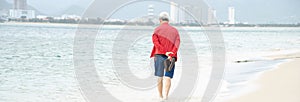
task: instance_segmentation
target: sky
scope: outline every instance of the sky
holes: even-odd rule
[[[235,7],[236,13],[236,21],[240,22],[257,23],[300,23],[300,0],[206,0],[207,5],[214,9],[216,9],[217,13],[217,21],[222,22],[228,21],[228,7]],[[29,5],[35,8],[41,12],[48,15],[58,15],[69,9],[73,6],[80,7],[78,8],[84,9],[88,8],[92,3],[93,5],[94,0],[27,0]],[[128,19],[144,15],[147,13],[147,9],[150,4],[154,5],[156,16],[160,11],[169,11],[169,6],[165,4],[154,2],[149,1],[143,2],[133,3],[121,8],[116,12],[114,13],[113,18]],[[99,10],[96,12],[105,12],[105,10]],[[14,1],[12,0],[5,0],[11,3]],[[100,5],[108,7],[111,5]]]
[[[217,10],[217,15],[219,20],[223,20],[223,21],[227,19],[227,15],[226,14],[228,11],[227,7],[231,6],[235,7],[236,13],[236,18],[238,21],[249,22],[254,22],[261,23],[259,22],[270,23],[291,23],[300,22],[300,11],[299,13],[300,5],[300,0],[207,0],[208,4]]]

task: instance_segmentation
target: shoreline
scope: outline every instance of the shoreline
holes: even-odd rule
[[[257,89],[252,91],[248,93],[243,94],[233,98],[226,100],[226,102],[300,102],[300,79],[299,81],[300,75],[300,51],[299,53],[295,53],[279,55],[269,56],[267,57],[273,60],[275,60],[288,59],[289,61],[283,63],[269,70],[265,71],[255,79],[251,81],[250,80],[250,84],[258,86],[257,87]]]
[[[2,22],[4,23],[0,23],[0,25],[3,24],[30,24],[43,25],[47,24],[52,25],[65,25],[76,26],[80,25],[89,26],[97,26],[102,25],[104,24],[86,24],[72,23],[58,23],[42,22]],[[236,26],[228,27],[224,26],[220,26],[217,28],[300,28],[300,27],[294,27],[290,26],[292,27],[284,26],[257,26],[253,27],[245,26],[246,27],[240,26]],[[154,26],[144,25],[117,25],[109,24],[105,24],[104,25],[109,26],[133,26],[137,27],[135,26],[146,27],[152,27]],[[184,27],[194,28],[205,27],[203,28],[208,27],[216,27],[218,26],[179,26],[173,25],[176,27],[181,27],[186,28]]]

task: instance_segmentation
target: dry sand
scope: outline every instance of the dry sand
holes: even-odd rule
[[[230,102],[300,102],[300,53],[297,53],[293,54],[289,54],[277,56],[269,56],[269,58],[274,59],[291,59],[291,61],[284,63],[280,65],[276,68],[272,70],[264,72],[259,78],[254,81],[253,82],[259,85],[258,89],[252,92],[230,100],[227,101]]]

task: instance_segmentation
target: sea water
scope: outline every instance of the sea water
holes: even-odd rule
[[[41,101],[50,102],[62,101],[69,102],[81,102],[85,101],[84,96],[81,92],[76,76],[73,59],[73,54],[74,38],[78,29],[76,25],[52,24],[1,24],[0,27],[0,86],[0,102],[37,102]],[[221,28],[222,34],[224,40],[224,44],[226,58],[224,59],[226,63],[225,67],[224,76],[215,101],[218,102],[241,94],[255,89],[255,86],[251,87],[248,82],[256,77],[264,71],[274,68],[277,65],[287,60],[270,60],[264,57],[270,55],[278,50],[295,51],[300,49],[300,28]],[[157,91],[154,84],[144,89],[137,89],[130,86],[123,82],[115,72],[114,65],[114,53],[121,54],[125,51],[114,51],[116,42],[127,44],[126,36],[132,37],[136,37],[135,39],[126,50],[127,64],[131,71],[136,77],[141,79],[151,77],[153,77],[153,59],[149,58],[153,46],[151,38],[154,27],[144,27],[146,28],[132,27],[135,29],[127,29],[129,31],[143,36],[134,36],[124,33],[125,26],[110,26],[106,25],[99,28],[96,26],[84,28],[84,32],[88,33],[94,30],[98,31],[95,41],[94,48],[94,59],[90,60],[95,63],[96,72],[108,91],[103,94],[109,93],[121,101],[134,102],[146,101],[151,102],[156,101],[157,97]],[[191,101],[198,102],[202,97],[207,84],[210,79],[211,68],[212,64],[212,57],[210,41],[207,36],[204,29],[193,27],[178,27],[181,33],[181,37],[189,36],[192,41],[188,42],[194,44],[199,66],[199,76],[194,93],[191,97]],[[171,94],[176,87],[182,74],[183,67],[180,53],[187,49],[179,49],[179,59],[177,63],[173,83],[171,90]],[[245,63],[235,63],[235,61],[244,61],[246,60],[252,61]],[[121,35],[126,38],[115,41]]]

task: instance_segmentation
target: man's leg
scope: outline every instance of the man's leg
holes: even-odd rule
[[[159,93],[160,98],[163,98],[162,92],[163,88],[163,79],[164,78],[160,77],[158,79],[158,85],[157,85]]]
[[[166,96],[165,94],[165,99],[168,99],[168,96],[171,85],[171,78],[169,77],[164,77],[165,83],[165,92]]]

